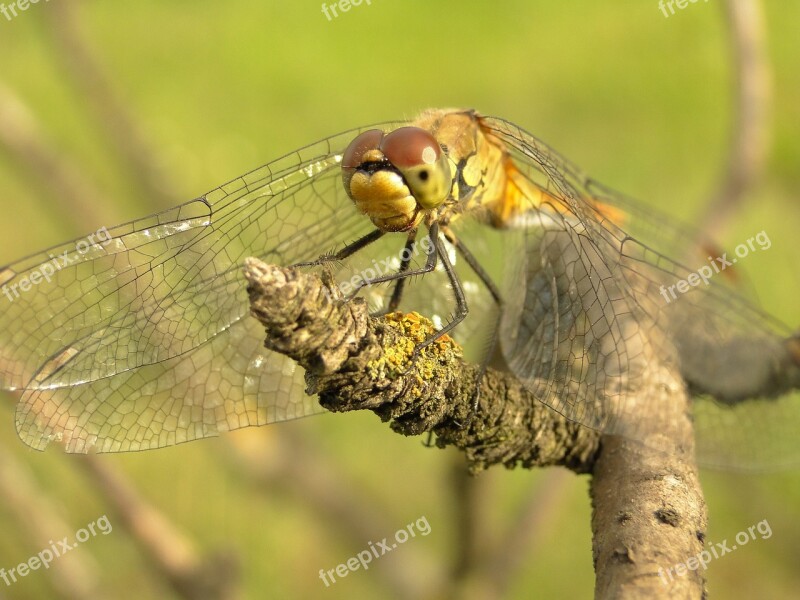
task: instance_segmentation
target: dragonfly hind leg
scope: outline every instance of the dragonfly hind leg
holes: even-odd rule
[[[443,232],[446,238],[458,251],[472,270],[480,279],[489,291],[498,307],[495,325],[492,329],[491,337],[484,357],[481,361],[475,383],[475,388],[472,400],[472,414],[477,412],[480,399],[481,382],[498,344],[499,338],[499,326],[502,315],[503,301],[501,293],[495,284],[473,255],[449,228],[444,227]],[[464,426],[468,426],[467,422]]]

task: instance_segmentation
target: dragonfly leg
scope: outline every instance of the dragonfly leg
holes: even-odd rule
[[[391,281],[396,281],[395,287],[386,312],[392,312],[397,309],[401,299],[406,279],[411,276],[432,272],[437,264],[437,259],[441,259],[443,267],[452,287],[456,303],[455,313],[450,321],[422,342],[416,345],[411,356],[409,370],[423,349],[458,326],[467,317],[469,311],[463,287],[448,257],[446,249],[440,235],[440,227],[438,222],[432,222],[428,234],[430,243],[425,265],[419,269],[409,270],[412,249],[416,240],[417,230],[409,231],[401,264],[397,272],[390,274],[362,281],[349,296],[348,300],[355,296],[365,286]],[[467,263],[485,285],[498,305],[502,307],[502,299],[498,288],[471,253],[447,227],[441,227],[444,236],[464,258]],[[480,390],[480,382],[486,370],[490,356],[497,344],[497,331],[495,326],[486,360],[482,362],[477,378],[477,383],[472,403],[473,412],[477,410]],[[342,250],[353,248],[345,257],[375,241],[380,235],[373,238],[369,235]],[[335,256],[341,259],[341,252]],[[428,444],[432,443],[429,436]]]
[[[417,269],[409,270],[407,266],[403,270],[403,266],[396,272],[391,274],[363,280],[345,300],[348,301],[357,295],[362,288],[370,285],[392,281],[401,281],[415,275],[428,273],[434,270],[440,258],[445,271],[452,286],[456,302],[456,311],[450,322],[432,334],[424,341],[416,345],[412,357],[412,361],[418,357],[421,350],[456,327],[469,314],[464,290],[447,256],[446,250],[440,237],[440,225],[435,220],[429,227],[428,237],[430,241],[425,265]],[[393,299],[398,293],[396,287]]]
[[[400,266],[397,272],[399,278],[396,280],[394,289],[385,313],[391,313],[397,310],[401,300],[407,276],[405,275],[408,271],[410,264],[412,253],[418,229],[415,229],[409,232],[404,249]]]
[[[362,288],[372,285],[392,281],[401,281],[411,276],[429,273],[435,269],[437,262],[437,249],[436,244],[433,240],[438,239],[439,228],[438,223],[434,222],[430,227],[429,232],[429,238],[431,242],[426,259],[425,266],[410,271],[406,265],[406,270],[401,269],[394,273],[369,279],[365,279],[360,282],[348,296],[346,300],[350,300],[358,294]],[[406,246],[408,248],[408,240]]]
[[[499,341],[499,323],[502,316],[503,301],[499,290],[474,256],[449,228],[443,227],[443,232],[447,240],[453,245],[473,271],[481,280],[491,294],[499,309],[496,318],[495,328],[493,327],[487,350],[484,359],[481,361],[476,379],[472,402],[473,414],[477,411],[480,398],[480,384]]]
[[[319,266],[329,262],[334,262],[341,261],[347,258],[381,238],[386,233],[380,229],[376,229],[371,232],[356,240],[350,243],[334,254],[325,254],[313,261],[295,263],[290,267],[296,267]]]
[[[463,287],[448,257],[446,250],[440,237],[438,223],[434,222],[431,226],[429,234],[433,247],[432,254],[438,255],[441,260],[445,272],[452,286],[456,302],[456,311],[450,321],[420,344],[415,347],[414,354],[418,355],[420,351],[442,336],[450,332],[465,319],[469,311]]]
[[[502,306],[502,300],[500,292],[495,284],[473,255],[448,227],[444,226],[442,231],[448,241],[453,245],[473,271],[487,288],[495,301],[498,305]]]

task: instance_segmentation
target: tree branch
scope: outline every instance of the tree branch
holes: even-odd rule
[[[70,523],[60,514],[63,510],[60,502],[53,501],[48,495],[48,491],[38,484],[27,463],[17,459],[11,448],[0,446],[0,502],[19,525],[26,538],[26,545],[20,545],[18,558],[21,562],[28,549],[33,553],[53,546],[53,540],[71,536],[76,528],[74,523]],[[71,600],[98,600],[109,597],[108,590],[101,587],[99,567],[90,552],[66,552],[42,569],[44,576],[48,578],[55,597]],[[5,530],[4,534],[9,537],[13,533]]]
[[[459,347],[446,335],[427,347],[409,368],[412,350],[432,329],[431,323],[418,315],[393,313],[382,318],[370,318],[363,298],[342,304],[333,300],[331,289],[320,277],[248,259],[245,267],[252,312],[267,330],[266,347],[296,360],[307,372],[307,393],[319,395],[321,405],[334,412],[369,409],[403,436],[435,432],[437,447],[453,445],[465,452],[471,472],[476,473],[493,464],[532,466],[564,465],[580,474],[591,471],[599,444],[599,434],[564,418],[538,403],[517,379],[490,368],[481,379],[480,407],[477,411],[471,410],[480,367],[462,362]]]
[[[79,231],[86,229],[88,223],[113,223],[104,194],[97,188],[92,180],[84,175],[82,167],[68,159],[59,149],[29,108],[15,93],[0,82],[0,151],[6,152],[22,173],[47,194],[48,201],[45,213],[51,213],[55,207],[61,219]]]
[[[646,439],[664,453],[625,439],[600,434],[568,420],[541,404],[513,375],[490,369],[479,379],[479,367],[463,362],[458,346],[446,335],[423,350],[415,361],[410,361],[414,347],[432,330],[429,322],[415,313],[369,317],[365,301],[358,298],[346,303],[334,300],[334,286],[329,274],[321,277],[248,258],[245,268],[252,313],[266,329],[265,347],[295,359],[306,371],[307,393],[318,395],[322,405],[332,411],[371,410],[405,436],[434,431],[438,447],[453,445],[465,452],[470,470],[475,474],[493,464],[524,467],[562,465],[578,473],[592,473],[594,556],[597,575],[596,593],[598,598],[702,597],[705,579],[697,569],[680,576],[674,566],[688,564],[702,550],[706,524],[705,506],[693,457],[694,445],[686,391],[677,374],[660,365],[652,365],[660,409],[647,427],[653,433]],[[471,408],[477,382],[482,386],[478,411]]]
[[[337,465],[300,435],[284,432],[280,435],[254,436],[243,443],[241,436],[230,436],[227,440],[234,469],[246,475],[246,480],[266,494],[287,493],[308,505],[308,509],[333,538],[356,549],[363,548],[364,540],[374,540],[392,530],[394,523],[382,512],[373,509],[381,504],[362,490],[344,473],[337,470]],[[442,568],[434,556],[425,554],[417,547],[408,547],[404,552],[401,559],[384,562],[374,573],[398,599],[419,599],[431,594],[432,590],[440,590],[444,583]]]

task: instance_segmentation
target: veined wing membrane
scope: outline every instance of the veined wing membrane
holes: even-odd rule
[[[102,242],[88,245],[84,237],[27,258],[0,270],[0,285],[19,294],[4,302],[0,314],[0,335],[9,336],[0,342],[0,386],[7,389],[46,388],[76,385],[179,356],[192,350],[247,314],[246,297],[232,293],[237,281],[243,282],[239,270],[243,258],[253,255],[284,264],[317,258],[320,248],[334,248],[364,233],[369,226],[338,186],[340,152],[360,129],[327,138],[234,180],[201,198],[165,212],[113,228]],[[65,264],[33,285],[25,285],[52,262],[51,256],[64,256]]]
[[[243,427],[261,425],[323,412],[316,397],[304,394],[304,371],[287,357],[270,352],[263,347],[264,330],[255,319],[242,319],[185,354],[86,383],[62,388],[24,390],[17,409],[16,425],[21,438],[34,449],[43,450],[50,441],[60,442],[68,452],[116,452],[152,449],[202,438]]]
[[[702,247],[672,231],[669,238],[638,241],[597,202],[596,189],[582,173],[537,139],[512,124],[496,119],[485,119],[491,131],[512,148],[513,157],[529,182],[548,191],[550,199],[520,220],[526,235],[525,261],[518,266],[518,280],[525,282],[508,302],[503,325],[504,356],[513,372],[545,403],[570,418],[608,433],[616,433],[643,440],[637,425],[659,413],[668,399],[663,393],[663,378],[654,365],[676,366],[696,397],[693,412],[698,441],[698,460],[707,465],[741,469],[764,469],[796,464],[800,459],[796,433],[800,427],[800,394],[790,393],[762,399],[775,366],[787,360],[785,342],[789,329],[748,302],[718,276],[674,299],[662,296],[661,287],[687,278],[692,271],[656,250],[685,246],[690,255],[704,256]],[[632,230],[657,231],[657,218],[640,209],[633,217]],[[603,187],[601,202],[622,208],[625,202]]]

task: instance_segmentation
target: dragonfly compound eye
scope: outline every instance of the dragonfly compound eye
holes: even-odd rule
[[[416,127],[401,127],[386,135],[380,143],[380,149],[390,163],[402,174],[418,203],[425,209],[433,209],[442,204],[450,193],[452,183],[448,160],[436,139],[426,130]]]
[[[344,153],[342,161],[342,167],[346,169],[355,169],[371,159],[378,161],[383,157],[379,153],[379,147],[384,135],[383,131],[376,129],[372,129],[363,132],[356,137],[348,146]]]

